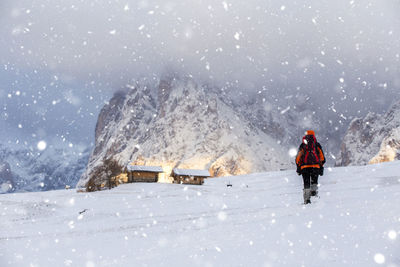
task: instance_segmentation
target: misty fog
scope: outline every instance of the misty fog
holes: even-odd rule
[[[190,75],[203,82],[231,90],[241,98],[251,98],[261,90],[266,90],[272,101],[288,105],[294,104],[287,100],[307,96],[315,110],[341,127],[340,134],[344,131],[351,118],[364,115],[369,111],[383,112],[395,100],[400,98],[400,2],[393,0],[369,1],[275,1],[249,0],[215,1],[207,0],[175,1],[100,1],[56,0],[38,1],[2,0],[0,4],[0,76],[1,134],[10,140],[19,135],[48,139],[52,136],[69,141],[91,143],[94,137],[93,131],[99,110],[115,91],[135,78],[159,76],[168,68]]]

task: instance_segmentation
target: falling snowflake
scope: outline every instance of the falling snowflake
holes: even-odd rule
[[[374,259],[377,264],[384,264],[385,262],[385,258],[383,254],[379,253],[377,253],[376,255],[375,253]]]
[[[225,2],[222,2],[223,6],[225,11],[228,11],[228,6],[227,2],[223,1]]]
[[[218,213],[218,219],[221,221],[225,221],[227,218],[227,214],[224,212],[222,211]]]
[[[288,153],[290,157],[295,157],[297,155],[297,151],[296,148],[291,148]]]
[[[42,140],[38,142],[37,145],[38,150],[42,151],[46,149],[47,145],[48,144],[44,141]]]
[[[397,235],[396,231],[392,230],[388,232],[388,236],[391,240],[395,240],[397,237]]]

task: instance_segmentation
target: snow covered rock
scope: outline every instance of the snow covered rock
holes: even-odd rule
[[[400,127],[397,127],[389,132],[389,133],[383,140],[381,144],[380,148],[378,152],[369,162],[370,164],[374,164],[376,163],[392,161],[400,159]]]
[[[218,89],[200,85],[190,78],[177,78],[172,74],[152,83],[137,82],[133,85],[129,85],[126,92],[116,93],[109,103],[101,110],[96,127],[95,142],[95,148],[89,160],[88,167],[78,183],[78,187],[86,188],[90,182],[97,186],[105,183],[104,176],[98,173],[105,159],[113,158],[119,162],[122,167],[130,162],[141,165],[149,165],[162,166],[167,173],[174,168],[208,169],[213,176],[233,175],[273,170],[291,167],[290,159],[286,149],[280,145],[270,132],[263,131],[258,125],[249,120],[242,108],[236,105]]]
[[[392,105],[386,113],[382,115],[370,113],[364,118],[357,118],[352,121],[344,137],[341,147],[341,153],[337,160],[336,165],[340,166],[355,165],[363,165],[369,163],[376,163],[388,161],[392,161],[399,158],[400,140],[400,101]]]
[[[0,193],[6,193],[12,191],[14,187],[14,179],[11,170],[11,168],[8,162],[0,161]]]

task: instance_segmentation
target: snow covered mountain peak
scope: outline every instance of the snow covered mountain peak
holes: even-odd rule
[[[91,157],[86,171],[77,186],[85,188],[90,180],[97,185],[105,182],[104,179],[94,175],[105,159],[111,158],[116,159],[122,167],[130,162],[147,165],[160,165],[168,169],[177,167],[184,168],[209,169],[213,175],[218,176],[275,170],[290,167],[290,159],[284,148],[278,144],[276,140],[266,133],[255,124],[248,120],[247,114],[217,89],[209,86],[201,85],[189,77],[179,78],[172,75],[160,79],[156,84],[150,85],[143,83],[128,86],[128,90],[124,93],[120,92],[114,95],[109,104],[104,107],[100,113],[96,128],[95,148]]]

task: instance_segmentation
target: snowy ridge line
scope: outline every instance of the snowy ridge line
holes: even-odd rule
[[[15,192],[44,191],[65,188],[65,186],[74,187],[78,181],[85,168],[90,153],[89,148],[82,145],[76,145],[72,147],[65,144],[52,145],[47,145],[43,152],[31,147],[28,148],[14,144],[0,144],[0,166],[4,164],[9,166],[9,170],[7,173],[7,179],[3,180],[2,178],[6,178],[3,171],[0,170],[0,193]],[[10,180],[12,187],[6,190],[2,190],[4,186],[1,185],[7,181]]]

